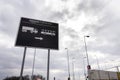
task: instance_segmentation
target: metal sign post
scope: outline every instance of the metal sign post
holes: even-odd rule
[[[33,80],[34,69],[35,63],[36,52],[36,48],[35,48],[33,61],[32,73],[32,78],[31,79]]]
[[[48,57],[47,68],[47,80],[49,80],[49,69],[50,57],[50,49],[48,49]]]
[[[20,79],[18,80],[22,80],[23,71],[24,67],[25,58],[26,54],[26,51],[27,47],[24,48],[24,53],[22,63],[20,75]]]

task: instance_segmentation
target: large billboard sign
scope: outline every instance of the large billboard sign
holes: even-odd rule
[[[56,23],[44,21],[31,19],[27,18],[23,18],[23,16],[21,19],[19,28],[17,37],[16,42],[16,44],[14,45],[19,46],[29,47],[42,48],[53,49],[57,49],[57,50],[59,49],[58,38],[59,38],[58,33],[59,33],[58,30],[59,32],[58,28],[58,24]]]

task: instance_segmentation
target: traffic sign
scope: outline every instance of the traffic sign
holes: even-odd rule
[[[17,37],[16,42],[16,44],[14,45],[19,46],[29,47],[42,48],[53,49],[57,49],[58,51],[59,47],[58,41],[59,35],[58,35],[59,33],[58,27],[58,23],[49,22],[45,21],[32,19],[27,18],[23,18],[23,16],[21,19],[19,28]]]

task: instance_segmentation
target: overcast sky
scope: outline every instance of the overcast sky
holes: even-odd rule
[[[68,51],[70,59],[70,66],[71,78],[72,76],[72,63],[74,57],[75,70],[75,76],[76,80],[85,78],[83,76],[84,67],[83,64],[83,59],[85,62],[85,66],[87,65],[86,58],[82,58],[87,56],[85,55],[84,42],[84,35],[89,35],[90,37],[86,39],[90,64],[92,67],[92,69],[98,69],[97,64],[97,60],[99,61],[100,69],[103,70],[116,66],[120,65],[120,57],[119,59],[120,53],[120,30],[120,0],[0,0],[0,79],[2,79],[8,76],[19,76],[21,67],[24,48],[25,47],[15,47],[15,41],[17,36],[17,32],[19,27],[20,18],[22,17],[26,17],[34,19],[47,21],[59,23],[59,50],[51,50],[50,69],[50,79],[52,80],[54,76],[58,80],[67,79],[68,75],[67,62],[67,52],[64,48],[68,48]],[[47,55],[48,51],[45,49],[37,49],[36,55],[35,70],[34,74],[40,74],[46,77],[47,70]],[[35,48],[27,48],[27,51],[25,63],[24,75],[27,75],[25,74],[31,75],[32,71],[32,65],[34,52]]]

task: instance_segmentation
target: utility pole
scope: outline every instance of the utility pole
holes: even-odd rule
[[[69,60],[68,48],[64,48],[67,50],[67,57],[68,69],[68,80],[70,80],[70,71]]]

